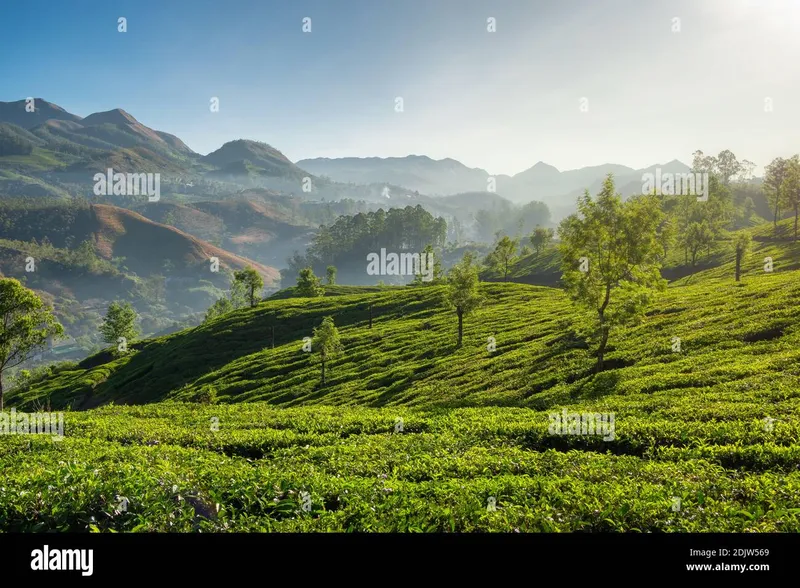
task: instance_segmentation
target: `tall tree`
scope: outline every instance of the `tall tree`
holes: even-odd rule
[[[126,344],[136,338],[140,334],[136,325],[137,314],[129,302],[112,302],[109,306],[99,330],[105,342],[113,345],[119,343],[119,338],[124,338]]]
[[[234,282],[242,285],[248,302],[251,307],[255,307],[258,303],[261,297],[261,291],[263,287],[263,280],[256,270],[251,267],[247,267],[234,273]]]
[[[530,241],[537,255],[546,248],[549,243],[553,238],[554,232],[552,228],[536,227],[530,237]]]
[[[786,159],[780,157],[775,159],[765,168],[764,185],[765,190],[770,194],[770,198],[774,213],[774,227],[777,227],[777,223],[779,219],[784,192],[783,186],[786,179],[788,163]]]
[[[64,329],[57,321],[50,308],[32,291],[25,288],[17,279],[0,279],[0,411],[4,406],[3,375],[9,369],[17,366],[29,359],[38,351],[46,347],[48,339],[63,337]]]
[[[329,265],[326,269],[326,273],[327,285],[335,285],[336,281],[337,272],[337,268],[333,265]]]
[[[751,237],[749,233],[744,232],[740,232],[736,237],[734,241],[735,261],[735,281],[739,283],[741,276],[741,265],[743,260],[750,248],[751,244]]]
[[[794,155],[787,163],[786,177],[784,189],[785,198],[788,205],[793,209],[794,215],[794,240],[798,241],[798,217],[800,213],[800,155]]]
[[[487,258],[487,262],[494,270],[503,275],[503,280],[507,282],[507,276],[511,266],[515,263],[518,258],[517,251],[519,239],[512,239],[506,235],[499,239],[494,249]]]
[[[676,228],[676,223],[672,217],[666,217],[659,228],[658,235],[658,239],[660,244],[663,249],[663,259],[666,260],[669,250],[675,242],[677,229]]]
[[[314,329],[314,335],[311,342],[312,348],[312,352],[318,359],[321,365],[321,384],[324,386],[326,382],[326,363],[343,355],[343,346],[340,340],[339,334],[332,317],[325,317],[319,327]]]
[[[654,291],[666,285],[660,274],[660,245],[657,238],[657,231],[662,215],[657,196],[640,196],[624,202],[616,191],[612,177],[609,173],[597,198],[593,201],[587,190],[578,203],[578,213],[564,219],[559,228],[561,243],[563,278],[568,292],[577,303],[587,308],[593,318],[593,334],[599,341],[595,371],[602,371],[607,343],[613,327],[640,320]]]
[[[714,234],[706,220],[699,221],[694,221],[688,226],[683,236],[684,242],[684,247],[691,253],[691,267],[695,266],[699,254],[704,248],[709,250],[714,240]]]
[[[455,308],[458,319],[458,339],[457,346],[461,348],[463,340],[463,318],[476,310],[482,302],[483,298],[480,292],[478,269],[474,262],[473,254],[468,251],[464,255],[461,261],[451,268],[448,278],[448,300],[451,306]]]
[[[729,185],[731,179],[742,171],[742,163],[739,162],[734,154],[729,150],[725,150],[720,152],[716,159],[716,172],[724,185]]]
[[[314,274],[312,268],[308,267],[301,270],[297,280],[297,286],[294,293],[299,297],[318,297],[324,295],[324,289],[320,284],[320,280]]]

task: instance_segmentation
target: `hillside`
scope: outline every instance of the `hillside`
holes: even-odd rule
[[[52,377],[8,398],[17,409],[47,403],[95,410],[66,413],[64,440],[10,438],[0,449],[0,463],[11,490],[0,492],[0,514],[7,530],[270,531],[748,531],[799,532],[800,449],[798,324],[800,288],[795,271],[764,274],[751,265],[742,285],[721,281],[670,287],[639,326],[614,334],[606,372],[591,375],[593,359],[575,330],[581,317],[558,290],[515,284],[486,284],[487,304],[466,322],[465,347],[454,349],[455,315],[440,306],[441,288],[399,288],[310,299],[274,299],[190,330],[138,344],[134,353],[116,360],[101,354],[75,367],[64,366]],[[328,387],[320,388],[318,369],[301,350],[302,340],[325,315],[335,316],[347,355],[332,365]],[[548,414],[561,411],[615,414],[615,430],[610,437],[548,434]],[[216,390],[220,404],[204,406],[164,400],[192,400],[208,384]],[[131,507],[124,514],[113,510],[112,496],[128,496]],[[299,511],[299,492],[311,495],[311,513]],[[486,351],[487,336],[496,336],[497,351]],[[376,318],[372,330],[366,326],[370,302]],[[673,336],[682,338],[682,352],[672,352]],[[274,324],[276,342],[272,350],[269,331]],[[68,475],[69,488],[57,483]],[[497,510],[486,512],[493,497]]]

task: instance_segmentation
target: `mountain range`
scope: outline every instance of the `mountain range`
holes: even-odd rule
[[[527,170],[514,175],[492,175],[480,168],[471,168],[453,159],[434,160],[426,156],[304,159],[294,163],[277,149],[265,143],[242,139],[232,140],[205,156],[195,152],[176,136],[146,126],[120,108],[81,117],[41,98],[35,98],[32,111],[27,101],[0,102],[0,140],[10,137],[30,154],[25,157],[0,157],[0,193],[62,196],[90,183],[93,174],[111,167],[118,172],[161,172],[169,193],[199,192],[196,182],[210,190],[208,183],[250,188],[265,188],[310,199],[339,199],[345,197],[383,203],[388,199],[384,187],[389,187],[389,200],[404,196],[404,204],[431,203],[443,196],[466,193],[492,193],[515,203],[542,201],[552,208],[555,221],[574,208],[575,199],[586,189],[595,192],[606,175],[613,172],[618,187],[624,196],[640,193],[643,174],[658,167],[664,172],[686,172],[690,167],[677,160],[641,169],[611,163],[564,171],[540,161]]]

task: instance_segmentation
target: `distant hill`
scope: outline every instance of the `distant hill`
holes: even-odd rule
[[[411,155],[406,157],[369,158],[318,158],[298,161],[297,165],[313,173],[341,182],[389,182],[430,195],[450,195],[460,193],[489,193],[493,180],[495,193],[512,202],[523,203],[535,200],[547,203],[558,220],[574,208],[576,198],[587,188],[594,194],[607,174],[613,173],[625,197],[641,191],[642,174],[658,165],[641,171],[619,164],[607,164],[564,171],[542,162],[513,176],[503,175],[492,176],[483,169],[467,167],[452,159],[434,160],[426,156]],[[665,171],[688,171],[689,167],[676,160],[660,167]]]
[[[300,181],[311,174],[301,169],[293,163],[278,150],[264,143],[241,139],[226,143],[220,148],[204,157],[203,161],[223,169],[225,173],[247,172],[242,163],[246,161],[266,175],[297,180],[297,190],[301,190]],[[227,167],[238,164],[238,167]]]
[[[154,221],[173,226],[185,232],[216,243],[226,250],[268,265],[282,266],[294,250],[304,250],[313,233],[314,227],[307,224],[297,224],[298,219],[292,217],[283,210],[265,203],[240,199],[224,201],[207,201],[185,204],[162,202],[144,203],[136,208],[142,215]]]
[[[335,181],[365,184],[380,183],[396,184],[410,190],[432,195],[446,195],[464,192],[474,192],[487,190],[488,173],[481,169],[468,168],[454,159],[434,160],[426,156],[410,155],[406,157],[330,158],[305,159],[297,162],[298,166],[320,176],[326,176]]]
[[[31,129],[50,120],[76,122],[80,121],[81,117],[70,113],[57,105],[46,101],[40,98],[35,98],[33,103],[34,111],[30,112],[26,111],[27,100],[21,100],[10,102],[0,102],[0,122],[4,122],[13,124],[25,129]]]

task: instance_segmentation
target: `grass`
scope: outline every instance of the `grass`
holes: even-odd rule
[[[142,407],[110,407],[66,415],[65,439],[9,437],[0,447],[0,466],[5,474],[0,490],[0,518],[6,531],[375,531],[460,532],[483,531],[799,531],[800,526],[797,424],[778,424],[769,437],[757,421],[730,427],[700,419],[674,427],[675,422],[632,412],[621,418],[616,439],[638,439],[643,445],[626,449],[624,441],[609,451],[582,445],[582,437],[548,437],[545,415],[518,408],[473,408],[448,411],[314,407],[279,410],[264,403],[206,406],[164,403]],[[735,469],[727,460],[747,447],[754,448]],[[311,498],[310,512],[302,510],[303,491]],[[396,419],[403,418],[403,432],[395,432]],[[685,436],[700,431],[704,434],[686,442]],[[123,497],[129,501],[126,510],[118,506]],[[487,509],[492,496],[497,510]],[[677,497],[681,510],[672,510]]]
[[[92,531],[479,531],[800,532],[800,290],[793,243],[757,239],[740,283],[733,282],[731,262],[672,282],[639,324],[612,332],[606,371],[595,375],[592,347],[580,335],[587,319],[558,289],[514,283],[484,283],[485,304],[465,321],[465,344],[456,348],[456,314],[445,305],[443,286],[381,288],[330,287],[322,298],[273,297],[254,308],[237,311],[193,329],[137,343],[129,355],[99,354],[7,396],[12,406],[30,411],[47,402],[66,409],[64,439],[12,436],[0,439],[0,529]],[[346,355],[329,366],[327,386],[319,386],[319,367],[302,349],[303,340],[328,315],[335,317]],[[614,437],[550,434],[548,415],[563,410],[615,415]],[[186,402],[211,388],[217,404]],[[763,271],[763,255],[775,257],[775,271]],[[126,512],[115,507],[120,496],[131,501]],[[311,511],[301,509],[304,491],[311,497]],[[488,337],[496,338],[496,352],[487,350]],[[368,327],[369,305],[373,307],[374,327]],[[486,509],[492,496],[497,510]]]

